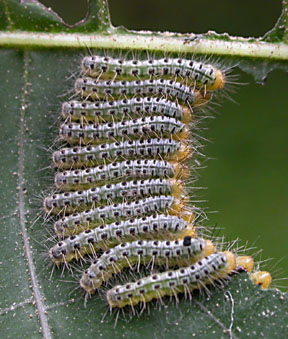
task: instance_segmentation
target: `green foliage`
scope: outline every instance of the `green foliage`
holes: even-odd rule
[[[213,289],[210,298],[205,294],[195,294],[191,303],[181,298],[179,305],[165,299],[167,305],[159,311],[155,302],[150,305],[150,314],[144,313],[138,318],[134,316],[127,323],[121,313],[115,329],[114,324],[116,314],[103,316],[108,309],[103,297],[96,295],[88,301],[87,308],[84,308],[84,299],[79,289],[74,290],[78,283],[78,274],[65,271],[63,277],[59,271],[55,271],[50,280],[52,267],[47,256],[46,241],[52,231],[51,225],[43,225],[42,219],[38,218],[41,207],[41,192],[51,185],[53,180],[51,170],[46,168],[51,164],[50,154],[43,149],[52,143],[57,133],[55,127],[63,94],[72,88],[72,81],[65,80],[78,66],[80,56],[78,51],[60,49],[48,50],[20,50],[2,48],[0,52],[1,61],[0,74],[2,81],[0,96],[2,107],[0,118],[1,133],[0,137],[1,145],[1,214],[2,228],[0,286],[1,295],[0,306],[0,331],[3,337],[24,337],[35,338],[64,337],[69,336],[73,338],[97,336],[107,338],[121,337],[132,338],[163,337],[167,338],[199,336],[208,337],[229,337],[264,336],[270,338],[287,335],[287,321],[288,309],[287,296],[276,290],[263,291],[250,282],[246,273],[234,276],[224,289]],[[40,4],[34,1],[1,0],[0,5],[0,27],[1,31],[62,32],[98,32],[107,33],[112,30],[105,1],[91,1],[90,11],[87,20],[76,27],[66,25],[60,18]],[[269,35],[271,40],[284,38],[284,34]],[[129,319],[129,311],[125,315]]]
[[[47,32],[53,33],[60,32],[79,32],[83,33],[107,31],[111,26],[107,5],[105,0],[91,1],[87,18],[77,25],[67,25],[52,9],[47,9],[44,5],[37,1],[27,0],[22,1],[14,0],[2,0],[0,3],[0,30],[16,31]]]

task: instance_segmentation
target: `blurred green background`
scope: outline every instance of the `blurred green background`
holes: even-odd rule
[[[208,223],[224,229],[219,234],[226,234],[229,240],[240,238],[243,245],[248,241],[248,246],[255,246],[264,252],[257,260],[274,259],[265,263],[265,268],[271,271],[275,280],[274,286],[288,286],[288,281],[276,280],[288,276],[287,242],[288,232],[288,117],[287,103],[288,77],[287,73],[276,71],[270,74],[264,86],[256,84],[253,78],[237,69],[234,73],[240,74],[239,81],[249,85],[237,86],[237,93],[231,95],[236,102],[226,101],[217,110],[216,118],[208,121],[209,128],[201,134],[213,142],[206,144],[205,153],[213,159],[206,162],[207,167],[201,171],[198,185],[209,188],[198,192],[198,197],[208,201],[204,205],[209,207],[209,211],[220,211],[216,213],[208,213],[209,219]],[[154,30],[202,33],[211,30],[243,36],[260,36],[272,28],[281,12],[281,1],[246,0],[238,1],[225,0],[213,1],[180,0],[176,1],[152,0],[109,0],[112,22],[115,26],[123,25],[131,29],[149,29]],[[85,0],[41,0],[44,4],[51,7],[69,23],[75,23],[85,16],[87,5]]]

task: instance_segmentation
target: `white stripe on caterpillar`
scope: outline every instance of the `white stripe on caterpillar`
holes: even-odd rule
[[[91,294],[105,282],[111,278],[113,274],[118,274],[126,267],[132,267],[136,264],[148,264],[153,271],[154,265],[161,266],[166,265],[166,268],[178,266],[188,266],[215,252],[214,244],[210,240],[206,240],[199,238],[192,238],[188,234],[181,240],[164,241],[154,240],[149,241],[143,240],[123,243],[107,251],[94,261],[90,267],[84,272],[80,281],[80,286],[87,292]]]
[[[59,134],[61,139],[70,144],[99,144],[105,142],[127,139],[129,140],[134,139],[139,139],[142,137],[154,137],[161,138],[166,137],[178,140],[187,140],[190,134],[189,127],[176,119],[163,116],[153,116],[151,117],[145,117],[134,120],[126,120],[117,123],[87,124],[69,123],[61,124]]]
[[[137,239],[178,239],[187,235],[194,236],[195,234],[193,226],[188,224],[188,222],[176,216],[160,214],[156,214],[151,216],[133,219],[102,225],[92,230],[87,230],[77,235],[72,236],[63,240],[50,249],[49,254],[52,261],[56,264],[66,263],[74,259],[80,259],[83,255],[92,253],[94,256],[97,251],[107,249],[125,241],[129,241]]]
[[[174,271],[168,271],[152,275],[139,280],[138,281],[116,286],[108,291],[106,297],[111,308],[117,307],[120,308],[127,306],[133,306],[141,302],[145,304],[153,299],[160,299],[164,296],[175,296],[179,293],[185,293],[185,295],[191,297],[191,291],[202,288],[208,284],[213,284],[214,281],[218,279],[224,279],[236,269],[235,258],[231,252],[226,251],[213,254],[204,258],[200,261],[189,267],[184,267]]]
[[[81,63],[82,72],[86,75],[94,77],[109,75],[114,79],[117,75],[123,78],[128,77],[149,78],[152,76],[157,76],[162,77],[168,76],[173,78],[177,77],[189,79],[196,82],[199,86],[205,86],[209,90],[216,90],[224,87],[225,83],[225,76],[223,72],[212,65],[199,62],[190,59],[172,58],[151,59],[143,60],[132,60],[114,59],[110,57],[93,55],[84,57]]]
[[[107,165],[101,165],[96,167],[84,169],[80,169],[61,172],[57,172],[55,176],[55,186],[62,191],[86,189],[102,185],[106,182],[116,182],[128,178],[133,179],[156,178],[175,178],[184,180],[189,178],[190,173],[189,168],[182,164],[170,161],[145,159],[147,160],[131,160],[119,162],[114,162]]]
[[[196,106],[207,103],[212,95],[207,93],[205,96],[199,91],[187,86],[180,82],[176,82],[172,80],[157,79],[129,81],[121,80],[123,81],[99,81],[92,78],[84,77],[86,78],[78,78],[75,83],[75,92],[82,97],[95,99],[106,98],[127,97],[140,96],[138,95],[147,96],[147,95],[154,96],[159,95],[163,97],[168,97],[179,100],[180,102],[187,103],[191,106]]]
[[[62,115],[65,120],[86,122],[84,121],[101,122],[122,121],[124,117],[135,119],[145,116],[154,116],[156,115],[165,116],[177,119],[185,123],[190,123],[192,120],[192,111],[186,107],[164,98],[152,97],[137,97],[130,99],[125,99],[114,101],[95,102],[87,101],[72,101],[63,103],[62,108]]]
[[[53,160],[55,167],[66,169],[86,167],[90,167],[108,162],[119,161],[119,158],[124,160],[150,158],[160,158],[164,160],[181,161],[190,157],[192,153],[192,149],[190,145],[178,141],[167,139],[146,139],[142,140],[135,140],[111,143],[112,144],[91,145],[84,147],[61,148],[61,150],[53,152]]]
[[[61,218],[54,223],[54,229],[56,234],[60,237],[76,234],[88,229],[93,229],[101,224],[117,220],[117,221],[125,219],[151,215],[157,213],[168,213],[173,215],[177,215],[184,218],[190,222],[193,220],[193,214],[185,207],[185,201],[180,201],[174,197],[161,195],[131,202],[126,202],[118,204],[110,204],[81,212],[72,214]]]
[[[107,184],[103,186],[91,188],[87,190],[80,191],[59,193],[49,196],[44,199],[44,208],[47,213],[52,214],[66,213],[68,214],[76,211],[80,211],[92,206],[93,207],[101,205],[108,202],[118,202],[127,199],[129,200],[143,197],[159,195],[171,195],[177,198],[181,198],[185,193],[183,181],[172,179],[148,179],[146,180],[141,180],[125,181],[114,184]]]

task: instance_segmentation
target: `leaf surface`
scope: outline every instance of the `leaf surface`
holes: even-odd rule
[[[0,247],[1,256],[0,271],[1,289],[0,312],[0,330],[3,337],[64,337],[69,336],[73,338],[86,337],[166,338],[199,336],[210,337],[227,337],[264,336],[272,338],[278,333],[287,334],[287,321],[288,309],[287,296],[275,290],[263,291],[258,287],[252,285],[246,273],[234,276],[224,289],[212,289],[210,298],[205,293],[195,294],[192,303],[181,297],[178,305],[165,298],[166,305],[159,311],[157,302],[151,303],[149,314],[145,312],[140,317],[132,316],[126,311],[126,320],[120,313],[116,327],[114,327],[116,314],[109,316],[108,308],[104,297],[96,295],[88,301],[87,308],[84,308],[84,298],[78,286],[79,273],[75,269],[73,275],[67,269],[61,277],[61,270],[56,270],[51,278],[52,266],[49,262],[47,251],[48,239],[52,233],[52,224],[44,224],[41,217],[42,199],[48,189],[52,189],[53,181],[53,172],[51,168],[51,146],[58,132],[60,106],[73,87],[73,79],[67,80],[71,74],[79,70],[80,52],[58,49],[48,50],[30,50],[0,49],[1,62],[0,75],[2,82],[0,89],[1,110],[0,119],[1,163],[1,201],[2,239]],[[88,19],[75,27],[65,25],[59,17],[35,1],[3,0],[0,4],[0,30],[47,31],[51,32],[70,31],[102,31],[110,27],[110,21],[106,9],[97,1],[92,2]]]

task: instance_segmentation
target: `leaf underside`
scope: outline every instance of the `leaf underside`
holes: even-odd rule
[[[73,338],[92,336],[138,338],[154,337],[158,338],[189,337],[196,335],[222,337],[263,336],[273,338],[276,333],[287,334],[288,297],[277,290],[262,291],[259,287],[252,285],[246,273],[234,276],[224,289],[212,289],[210,298],[204,293],[194,295],[192,302],[180,298],[180,302],[176,304],[168,299],[164,300],[167,306],[163,306],[160,311],[157,302],[151,303],[149,315],[146,311],[139,317],[133,316],[129,319],[131,312],[125,311],[126,319],[121,312],[116,327],[114,328],[116,313],[104,315],[108,308],[103,296],[96,295],[89,299],[85,309],[83,295],[78,287],[78,272],[73,276],[66,270],[62,276],[60,271],[56,269],[50,280],[52,267],[49,263],[46,245],[52,231],[51,224],[43,225],[43,219],[37,219],[41,211],[42,192],[52,186],[51,153],[48,149],[57,134],[61,104],[73,86],[73,80],[66,80],[78,67],[81,56],[79,52],[59,50],[42,50],[26,51],[3,48],[0,52],[1,61],[0,76],[2,83],[0,90],[1,107],[0,124],[2,131],[0,137],[2,147],[0,148],[1,162],[1,211],[2,231],[0,276],[1,280],[0,289],[0,330],[3,337],[38,337],[47,336],[64,337],[69,336]],[[0,2],[0,30],[32,30],[58,32],[63,30],[88,32],[103,30],[109,26],[110,22],[106,12],[98,16],[102,1],[92,1],[89,18],[77,28],[64,25],[60,18],[49,12],[36,2],[25,1],[21,4],[14,0]]]

